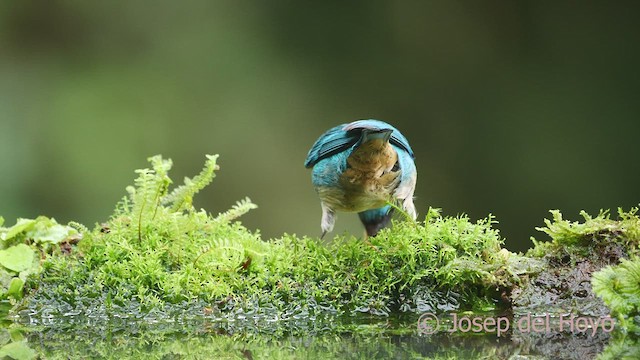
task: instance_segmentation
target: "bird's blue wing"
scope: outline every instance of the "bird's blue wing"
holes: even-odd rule
[[[309,168],[313,166],[321,160],[335,154],[343,151],[353,146],[358,141],[360,134],[351,133],[344,130],[345,124],[341,124],[325,132],[314,144],[310,150],[305,161],[305,167]]]
[[[314,144],[310,150],[305,161],[305,167],[309,168],[315,165],[319,161],[330,156],[348,149],[357,143],[361,136],[363,129],[382,130],[388,129],[392,131],[390,143],[406,151],[413,160],[414,154],[406,138],[396,128],[385,122],[379,120],[369,119],[356,121],[346,124],[342,124],[332,128],[323,134]]]
[[[367,120],[358,120],[343,126],[344,130],[351,132],[358,131],[358,138],[362,129],[378,129],[383,130],[387,129],[392,130],[392,134],[390,139],[390,143],[399,147],[403,149],[414,159],[414,154],[409,144],[407,139],[396,128],[389,124],[380,120],[370,119]]]

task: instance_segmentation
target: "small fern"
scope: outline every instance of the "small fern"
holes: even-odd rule
[[[218,155],[206,155],[207,160],[206,160],[205,165],[201,172],[192,179],[185,177],[184,184],[176,188],[169,194],[162,197],[162,204],[170,207],[170,211],[175,212],[186,210],[192,210],[192,203],[194,195],[211,183],[215,176],[215,171],[219,169],[219,167],[216,163]]]
[[[143,225],[154,219],[156,216],[161,197],[165,195],[172,180],[168,176],[168,172],[172,166],[172,161],[164,159],[159,155],[151,157],[147,160],[153,165],[153,170],[148,168],[136,170],[139,175],[134,181],[135,187],[131,186],[127,187],[127,190],[131,199],[131,207],[130,211],[132,218],[137,221],[138,239],[141,242]]]
[[[176,188],[171,193],[167,192],[172,181],[168,175],[173,163],[170,159],[164,159],[159,155],[148,158],[153,168],[135,170],[139,174],[133,185],[126,188],[129,196],[117,204],[116,215],[128,215],[136,223],[138,235],[138,241],[141,241],[144,227],[156,218],[161,207],[173,214],[184,211],[195,212],[192,204],[193,196],[210,183],[215,176],[215,172],[218,168],[216,162],[218,155],[206,155],[207,159],[203,170],[192,179],[185,177],[184,184]]]
[[[113,215],[108,222],[90,231],[78,224],[74,226],[86,235],[80,246],[83,252],[82,262],[93,271],[92,280],[104,287],[113,297],[127,299],[136,297],[141,306],[152,308],[163,302],[175,302],[198,298],[210,300],[212,296],[222,296],[231,293],[230,279],[261,270],[259,265],[268,249],[261,239],[233,221],[256,206],[248,198],[238,202],[233,208],[214,218],[204,210],[196,210],[192,203],[193,196],[211,182],[215,175],[217,155],[208,155],[203,170],[193,178],[185,178],[184,184],[170,191],[171,180],[168,173],[173,163],[158,156],[149,157],[151,168],[139,170],[134,185],[127,188],[128,194],[117,205]]]
[[[203,251],[198,255],[194,261],[194,266],[202,270],[230,272],[231,271],[235,271],[243,263],[245,250],[241,242],[235,241],[231,241],[226,238],[224,239],[216,239],[211,246],[207,246],[202,249]]]
[[[247,196],[246,198],[237,202],[232,208],[225,212],[219,214],[214,220],[216,222],[229,222],[234,220],[245,214],[251,210],[257,208],[257,205],[251,202],[251,201]]]

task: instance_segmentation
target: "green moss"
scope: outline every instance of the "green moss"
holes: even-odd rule
[[[506,266],[505,252],[500,252],[502,241],[497,231],[491,227],[492,217],[473,223],[465,216],[450,218],[440,217],[435,210],[430,210],[427,222],[419,224],[404,222],[394,223],[393,229],[386,229],[368,241],[352,237],[340,237],[327,244],[320,243],[314,239],[298,239],[291,235],[275,241],[285,249],[280,254],[289,257],[278,264],[275,270],[278,282],[289,294],[291,289],[313,294],[315,300],[336,307],[335,304],[348,304],[346,308],[378,314],[385,314],[392,310],[416,310],[420,303],[424,310],[435,310],[440,302],[456,302],[466,308],[484,308],[492,305],[497,289],[511,280],[501,269]]]
[[[39,272],[41,268],[41,263],[40,259],[57,250],[66,243],[78,241],[79,233],[71,227],[58,224],[55,220],[41,216],[36,219],[18,219],[15,225],[7,228],[0,226],[0,297],[0,301],[7,300],[14,302],[22,298],[24,283],[29,276]],[[5,221],[0,218],[0,225]],[[1,309],[0,313],[5,313]]]
[[[640,345],[636,336],[629,336],[625,333],[617,332],[614,337],[607,345],[603,352],[596,357],[597,360],[634,360],[640,358]]]
[[[563,219],[561,212],[557,210],[550,211],[553,219],[545,219],[546,227],[535,228],[551,236],[551,242],[541,242],[531,238],[535,246],[526,254],[536,257],[541,257],[550,253],[565,252],[577,253],[583,256],[589,256],[593,249],[605,245],[618,244],[630,252],[636,252],[640,239],[640,219],[637,215],[638,208],[633,208],[626,212],[619,207],[618,212],[618,219],[612,219],[608,210],[602,211],[594,218],[584,211],[579,214],[584,218],[584,222],[573,222]]]
[[[255,207],[247,198],[230,210],[216,216],[192,207],[193,196],[215,177],[217,156],[208,156],[202,173],[170,192],[171,180],[168,175],[172,162],[156,156],[149,159],[153,168],[139,170],[135,185],[127,188],[129,195],[118,204],[112,218],[93,230],[83,229],[84,238],[72,255],[51,257],[44,261],[41,276],[30,281],[31,295],[24,304],[31,314],[97,309],[106,314],[113,313],[185,308],[191,304],[201,304],[201,312],[230,317],[257,307],[257,311],[276,315],[317,312],[361,312],[384,315],[393,310],[422,312],[440,310],[494,308],[501,291],[517,280],[514,264],[519,257],[501,248],[503,242],[492,216],[472,223],[467,216],[442,217],[436,209],[429,209],[424,223],[395,222],[393,229],[387,229],[368,241],[348,236],[336,237],[331,243],[288,235],[268,241],[262,240],[259,234],[248,231],[235,219]]]
[[[617,317],[621,325],[629,330],[640,334],[640,258],[634,256],[629,259],[623,259],[619,265],[612,266],[608,266],[597,272],[593,275],[592,282],[594,292],[600,297],[611,310],[613,315]]]

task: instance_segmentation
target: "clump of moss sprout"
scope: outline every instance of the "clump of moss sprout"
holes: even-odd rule
[[[594,248],[616,244],[631,252],[635,252],[640,242],[640,219],[637,215],[638,208],[633,208],[626,212],[619,207],[618,212],[618,219],[612,219],[608,210],[601,211],[595,218],[583,210],[579,214],[584,218],[584,222],[572,222],[564,219],[559,210],[551,210],[552,219],[545,219],[545,227],[535,228],[551,236],[552,242],[540,242],[533,239],[534,247],[529,251],[528,255],[539,257],[560,251],[575,253],[582,256],[588,256],[592,254]]]
[[[533,239],[534,247],[527,254],[533,259],[537,258],[545,264],[527,281],[521,283],[512,293],[514,307],[523,307],[527,312],[534,308],[569,310],[597,316],[602,316],[610,312],[619,317],[619,328],[634,328],[634,323],[627,321],[639,315],[640,301],[640,260],[638,260],[638,246],[640,242],[640,219],[637,214],[639,208],[633,208],[628,211],[618,209],[617,218],[613,219],[609,211],[602,211],[594,217],[582,211],[583,222],[574,222],[564,219],[558,210],[551,211],[552,219],[545,220],[546,227],[537,229],[551,236],[551,241],[540,242]]]
[[[93,312],[105,314],[138,310],[145,312],[170,308],[188,308],[198,303],[203,313],[224,316],[255,311],[281,318],[296,314],[359,312],[383,315],[395,310],[414,312],[495,307],[504,289],[518,279],[513,265],[519,257],[501,248],[502,241],[492,216],[472,223],[467,216],[442,217],[436,209],[429,209],[423,223],[396,222],[393,227],[368,240],[348,236],[338,237],[328,244],[315,239],[290,235],[267,241],[242,226],[236,218],[256,207],[248,198],[238,202],[231,210],[215,216],[192,206],[193,196],[215,178],[217,156],[208,156],[203,170],[196,176],[170,191],[172,181],[168,174],[172,161],[156,156],[150,158],[151,168],[139,170],[134,185],[127,188],[128,195],[121,200],[109,220],[92,230],[76,225],[85,237],[69,255],[48,257],[42,264],[42,273],[29,281],[30,296],[21,306],[28,314]]]

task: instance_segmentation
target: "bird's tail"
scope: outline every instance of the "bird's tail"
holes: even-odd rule
[[[394,210],[391,206],[387,205],[380,208],[367,210],[362,212],[358,213],[359,217],[365,228],[366,232],[368,236],[376,236],[379,231],[384,228],[388,226],[391,220]]]

